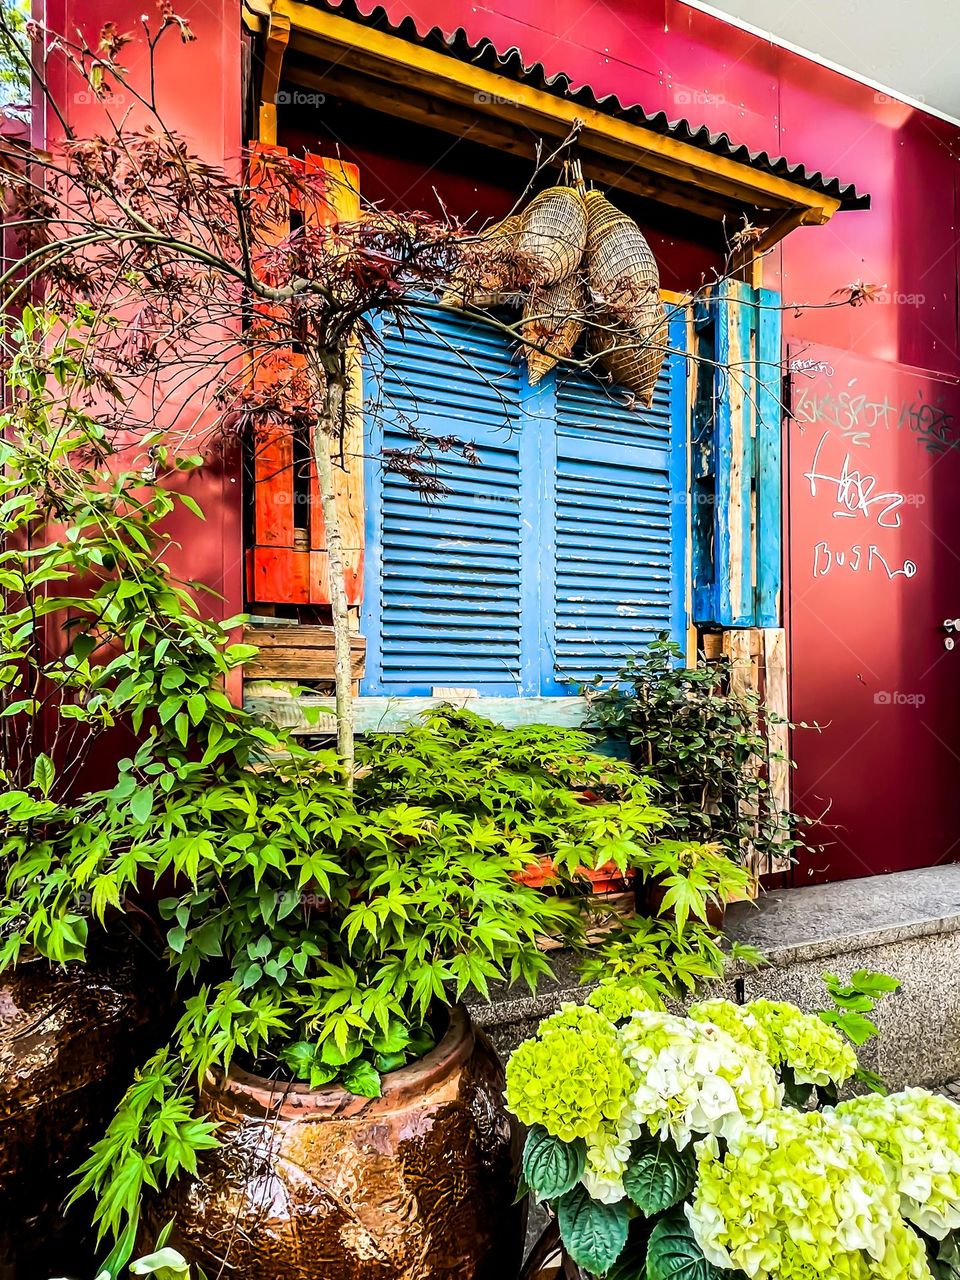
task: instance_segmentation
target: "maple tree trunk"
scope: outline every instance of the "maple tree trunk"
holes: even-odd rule
[[[355,751],[355,739],[351,653],[350,616],[344,577],[343,545],[336,491],[335,469],[329,420],[318,419],[314,429],[312,443],[325,530],[335,657],[335,712],[337,724],[337,750],[347,774],[348,785],[352,786]]]

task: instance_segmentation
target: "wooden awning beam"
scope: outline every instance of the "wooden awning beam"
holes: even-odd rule
[[[284,59],[290,40],[291,26],[289,18],[281,13],[271,12],[266,15],[265,26],[264,55],[260,99],[258,127],[258,140],[265,145],[277,145],[277,104]]]
[[[287,59],[284,72],[288,82],[338,98],[362,103],[366,108],[478,144],[534,162],[540,140],[560,141],[567,130],[547,135],[513,123],[510,119],[478,115],[474,106],[468,108],[398,84],[375,80],[341,65],[327,64],[298,52]],[[733,227],[744,205],[702,189],[681,188],[638,164],[626,164],[591,148],[581,138],[577,152],[589,177],[609,190],[618,189],[640,197],[681,209],[716,223],[725,217]]]
[[[794,182],[557,95],[297,0],[244,0],[251,25],[283,18],[290,23],[290,49],[300,55],[287,61],[285,75],[338,96],[351,98],[399,117],[525,155],[531,155],[537,139],[560,140],[580,121],[579,152],[598,181],[712,218],[752,208],[792,214],[770,224],[787,227],[826,223],[840,207],[839,200]]]

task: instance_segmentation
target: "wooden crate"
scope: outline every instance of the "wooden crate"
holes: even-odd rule
[[[249,680],[275,679],[280,680],[333,682],[335,672],[333,628],[318,625],[272,626],[246,626],[242,642],[257,646],[260,652],[244,666],[244,677]],[[351,669],[354,680],[359,680],[364,674],[366,640],[355,633],[351,638]]]

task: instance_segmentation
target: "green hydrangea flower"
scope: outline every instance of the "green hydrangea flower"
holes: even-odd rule
[[[805,1014],[792,1004],[760,999],[748,1003],[744,1008],[752,1014],[766,1033],[770,1046],[770,1060],[777,1066],[784,1064],[791,1069],[797,1083],[824,1086],[833,1084],[839,1087],[854,1074],[858,1066],[857,1058],[851,1046],[841,1035],[815,1015]]]
[[[618,1033],[635,1080],[635,1089],[624,1120],[664,1137],[670,1136],[680,1149],[695,1135],[733,1136],[744,1123],[758,1121],[767,1111],[779,1107],[784,1093],[769,1062],[759,1052],[735,1040],[715,1025],[657,1012],[636,1013]]]
[[[687,1012],[689,1017],[700,1022],[710,1022],[719,1027],[734,1039],[764,1055],[768,1060],[772,1060],[773,1053],[768,1035],[748,1005],[738,1005],[726,999],[711,999],[692,1005]]]
[[[612,1022],[620,1022],[640,1011],[663,1011],[663,1003],[635,982],[628,979],[611,979],[603,982],[591,992],[587,999],[587,1003],[602,1013]]]
[[[960,1107],[946,1099],[919,1087],[888,1096],[873,1094],[843,1102],[836,1109],[836,1115],[875,1147],[885,1165],[888,1177],[899,1193],[902,1215],[926,1234],[940,1240],[960,1226]]]
[[[872,1280],[877,1277],[881,1280],[933,1280],[924,1244],[914,1231],[900,1218],[895,1223],[887,1238],[887,1248],[882,1259],[876,1261],[867,1257],[863,1257],[864,1280]]]
[[[590,1142],[599,1141],[600,1135],[612,1134],[625,1111],[634,1082],[622,1053],[615,1026],[594,1008],[568,1003],[560,1011],[542,1023],[536,1036],[522,1043],[511,1056],[506,1069],[506,1097],[509,1108],[524,1125],[541,1124],[551,1135],[568,1142],[582,1137]]]
[[[707,1259],[723,1268],[740,1268],[753,1280],[812,1280],[812,1276],[864,1280],[869,1275],[891,1280],[922,1276],[916,1251],[905,1234],[895,1189],[887,1180],[879,1154],[852,1127],[831,1115],[780,1110],[733,1136],[723,1157],[715,1137],[698,1144],[698,1178],[693,1200],[685,1209],[693,1231]]]

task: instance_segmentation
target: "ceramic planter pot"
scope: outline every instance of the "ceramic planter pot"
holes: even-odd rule
[[[622,926],[623,920],[635,914],[636,900],[632,878],[625,878],[612,861],[596,869],[580,868],[577,874],[584,886],[584,892],[565,894],[580,910],[585,939],[589,942],[597,942],[612,931]],[[551,888],[556,882],[553,859],[542,855],[536,863],[513,878],[524,886],[540,889]],[[538,936],[537,945],[544,951],[556,950],[568,944],[563,937]]]
[[[147,1212],[147,1233],[175,1217],[172,1244],[209,1275],[228,1274],[235,1280],[502,1280],[518,1272],[523,1238],[523,1209],[514,1205],[520,1138],[503,1106],[503,1070],[487,1040],[472,1026],[464,1008],[453,1009],[447,1032],[434,1050],[419,1062],[383,1077],[383,1097],[365,1100],[338,1088],[276,1083],[232,1069],[227,1078],[207,1081],[203,1107],[222,1123],[220,1147],[204,1156],[197,1179],[181,1179]]]
[[[70,1178],[106,1127],[116,1105],[131,1080],[134,1067],[149,1053],[150,1023],[164,1006],[144,969],[143,958],[133,950],[128,954],[105,957],[89,964],[53,968],[41,961],[25,963],[0,977],[0,1275],[5,1263],[17,1275],[74,1274],[93,1264],[88,1205],[79,1206],[64,1217],[63,1201],[70,1188]]]
[[[623,875],[611,861],[596,869],[582,867],[578,869],[577,875],[589,883],[591,893],[599,895],[625,893],[631,889],[631,880]],[[556,876],[553,859],[546,856],[540,856],[535,864],[514,876],[516,882],[525,886],[536,888],[546,887],[554,883]]]

